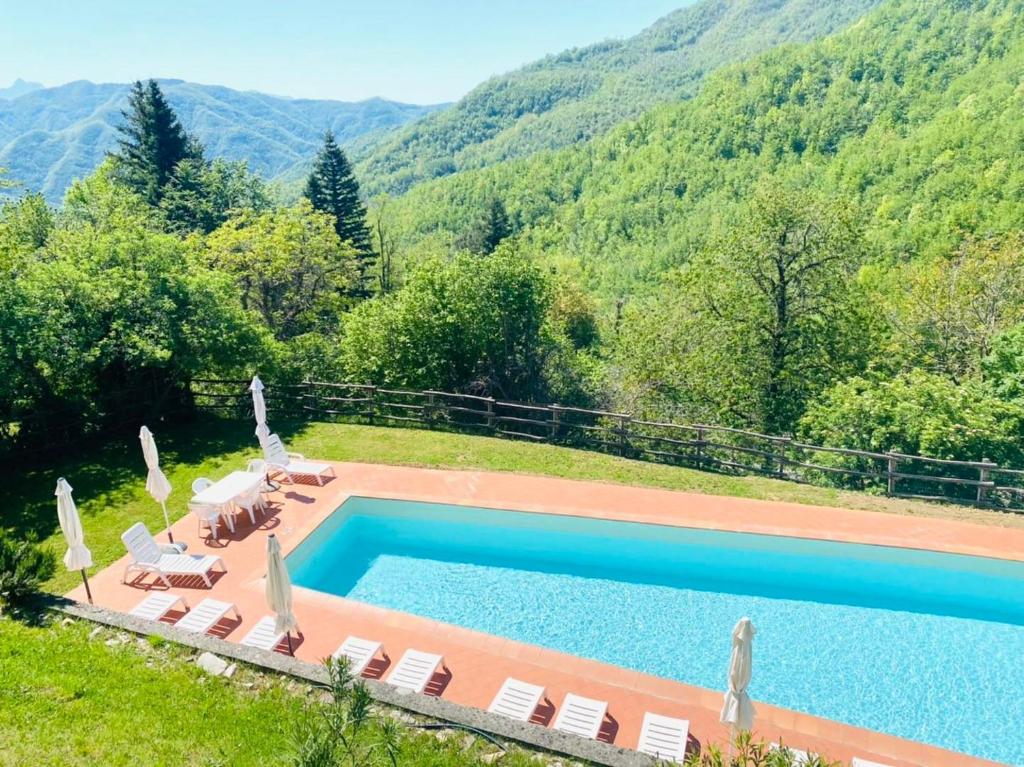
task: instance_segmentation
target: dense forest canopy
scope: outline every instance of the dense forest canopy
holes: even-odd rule
[[[416,124],[417,140],[393,146],[392,167],[355,163],[327,133],[300,199],[282,203],[242,164],[223,161],[169,119],[149,120],[161,89],[139,84],[138,104],[126,118],[126,143],[96,173],[73,186],[58,209],[29,194],[0,208],[0,405],[9,417],[61,408],[96,409],[125,392],[178,386],[194,377],[262,375],[281,382],[309,377],[486,393],[506,398],[603,407],[660,419],[706,421],[800,437],[829,445],[1023,464],[1024,406],[1024,0],[895,1],[844,5],[868,13],[844,30],[811,43],[782,45],[742,61],[743,45],[682,64],[671,56],[697,57],[703,36],[745,11],[771,14],[787,39],[813,39],[824,22],[804,4],[705,0],[632,41],[564,54],[483,87],[454,110]],[[660,62],[668,55],[691,90],[605,132],[580,117],[587,141],[566,140],[555,117],[571,122],[612,80],[626,88],[640,68]],[[406,174],[409,158],[464,158],[511,135],[503,107],[483,134],[471,106],[481,94],[503,94],[533,110],[552,71],[562,79],[534,125],[554,149],[503,150],[445,171]],[[365,192],[428,178],[393,196]],[[688,42],[677,34],[682,19],[704,31]],[[135,149],[170,146],[170,164]]]

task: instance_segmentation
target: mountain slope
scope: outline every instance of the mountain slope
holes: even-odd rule
[[[954,3],[922,3],[917,0],[891,0],[850,29],[811,45],[783,47],[714,74],[690,102],[660,108],[588,144],[421,184],[392,205],[395,225],[407,250],[444,243],[471,223],[492,197],[501,198],[515,223],[523,250],[579,276],[607,300],[653,284],[663,271],[684,262],[717,224],[728,224],[732,207],[763,182],[790,184],[853,200],[863,208],[869,238],[881,257],[896,260],[949,253],[964,237],[1024,229],[1024,4],[1021,0],[958,0]]]
[[[589,139],[659,103],[691,97],[706,74],[722,64],[737,61],[780,44],[813,40],[847,25],[878,4],[879,0],[703,0],[668,15],[635,37],[566,51],[483,83],[454,106],[411,124],[374,148],[357,163],[364,184],[372,191],[402,192],[419,181]]]
[[[208,156],[248,160],[251,169],[272,180],[313,156],[326,129],[330,127],[344,144],[389,130],[424,115],[437,107],[404,104],[377,99],[355,103],[285,98],[167,79],[160,84],[186,128],[205,144]],[[33,91],[9,101],[0,101],[0,166],[9,167],[11,176],[33,191],[41,191],[52,202],[58,202],[72,179],[89,174],[117,144],[117,130],[130,86],[123,84],[98,84],[82,81],[58,87]]]

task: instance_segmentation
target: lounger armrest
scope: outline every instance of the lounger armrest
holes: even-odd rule
[[[187,547],[183,544],[173,543],[175,544],[160,544],[159,549],[162,554],[177,555],[183,554]]]
[[[287,456],[292,460],[300,461],[304,461],[306,460],[304,455],[299,453],[293,452],[287,452]]]

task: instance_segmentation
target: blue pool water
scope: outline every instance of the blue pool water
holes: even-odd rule
[[[752,696],[778,705],[1003,762],[1024,766],[1024,739],[1016,729],[1024,720],[1024,564],[891,548],[677,528],[412,502],[351,498],[287,557],[295,584],[713,689],[725,689],[731,630],[737,619],[748,615],[757,627]]]

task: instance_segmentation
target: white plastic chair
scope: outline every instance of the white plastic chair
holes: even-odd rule
[[[198,494],[209,487],[214,484],[209,478],[201,477],[193,481],[191,488],[192,492],[194,495]]]
[[[689,729],[689,721],[646,712],[644,717],[637,750],[652,756],[661,761],[682,764],[685,760]]]
[[[488,708],[488,712],[505,716],[523,722],[529,722],[539,705],[545,694],[546,688],[509,677],[505,681]]]
[[[443,656],[410,649],[408,649],[386,678],[386,682],[396,687],[410,690],[417,693],[423,693],[437,670],[445,667]]]
[[[203,525],[207,526],[214,541],[218,539],[218,526],[222,519],[227,525],[229,530],[233,532],[233,526],[230,520],[227,516],[222,514],[219,508],[208,505],[189,502],[188,505],[189,512],[197,518],[197,534],[202,536],[202,531]]]
[[[560,731],[567,732],[589,739],[596,739],[599,733],[607,712],[608,706],[607,702],[588,698],[570,693],[565,697],[552,728]]]
[[[155,574],[169,589],[172,585],[169,578],[173,575],[201,577],[208,588],[213,586],[208,572],[215,566],[226,572],[222,558],[212,555],[185,555],[179,547],[173,544],[158,545],[144,524],[140,522],[135,524],[122,534],[121,538],[132,559],[125,569],[121,582],[126,582],[128,574],[133,571]]]
[[[256,509],[265,510],[265,505],[263,501],[260,487],[258,486],[247,494],[235,499],[234,504],[237,508],[244,510],[248,513],[251,523],[256,525],[255,513]]]
[[[332,656],[336,659],[347,658],[349,662],[349,670],[353,676],[361,676],[373,660],[380,654],[386,659],[388,657],[381,642],[368,640],[353,636],[349,636]]]

